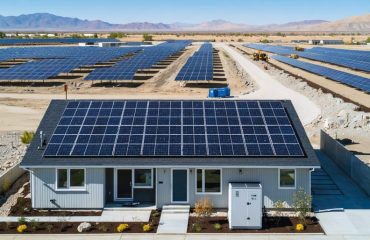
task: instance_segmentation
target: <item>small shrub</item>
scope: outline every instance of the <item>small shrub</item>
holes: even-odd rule
[[[143,225],[143,231],[145,232],[149,232],[153,230],[153,226],[150,224],[147,224]]]
[[[30,144],[34,136],[34,132],[25,131],[24,133],[23,131],[23,133],[20,138],[21,138],[21,142],[24,144]]]
[[[117,229],[117,232],[121,233],[129,229],[129,225],[127,224],[121,224],[117,227],[116,231]]]
[[[307,216],[311,209],[312,200],[312,196],[306,193],[303,188],[300,188],[294,193],[293,198],[293,203],[292,205],[294,209],[300,220],[301,225],[302,224],[305,224],[305,221]]]
[[[50,233],[51,233],[53,229],[53,225],[52,224],[48,224],[46,227],[46,228],[49,234]]]
[[[17,231],[18,233],[22,233],[27,229],[27,225],[26,224],[22,224],[17,227]]]
[[[19,225],[25,225],[27,223],[27,219],[25,217],[22,217],[18,218],[18,221]]]
[[[5,193],[9,190],[12,184],[9,178],[7,177],[6,177],[3,182],[2,187],[2,192]]]
[[[214,229],[218,231],[220,231],[222,229],[222,225],[218,223],[215,223],[214,225]]]
[[[99,231],[106,232],[108,231],[108,226],[106,224],[102,223],[100,225],[99,223],[98,229]]]
[[[273,206],[275,210],[274,209],[275,213],[276,214],[274,214],[276,218],[276,224],[278,227],[282,216],[282,210],[284,209],[285,205],[283,201],[279,200],[275,202],[274,202]]]
[[[199,199],[195,204],[195,206],[194,211],[198,218],[199,217],[206,217],[211,215],[213,211],[213,205],[209,198],[207,197],[206,197]]]
[[[196,232],[201,232],[202,230],[202,226],[198,221],[196,224],[195,222],[192,226],[193,230]]]
[[[30,221],[30,224],[32,231],[37,231],[39,226],[39,222],[37,220],[33,219]]]
[[[160,215],[161,214],[157,211],[156,211],[151,215],[154,217],[159,217]]]
[[[297,224],[295,228],[297,232],[298,231],[303,231],[304,229],[304,225],[302,224]]]

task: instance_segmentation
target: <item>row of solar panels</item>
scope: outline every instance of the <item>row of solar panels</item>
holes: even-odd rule
[[[307,71],[315,74],[323,76],[330,79],[347,85],[361,90],[365,92],[370,93],[370,79],[341,71],[322,66],[317,65],[301,61],[287,57],[278,55],[274,55],[272,58],[279,61],[290,65]]]
[[[212,44],[208,43],[204,43],[194,55],[188,59],[188,60],[176,77],[176,81],[186,81],[199,80],[208,81],[213,80],[213,48]]]
[[[192,42],[189,41],[173,41],[169,42],[166,42],[156,46],[150,47],[145,48],[140,52],[131,57],[121,61],[117,63],[111,67],[104,68],[100,68],[96,69],[88,75],[85,79],[88,80],[132,80],[136,72],[140,69],[148,69],[157,63],[161,61],[166,59],[182,50]]]
[[[309,59],[333,64],[357,70],[365,71],[370,73],[370,52],[364,51],[347,50],[335,49],[324,48],[318,47],[310,49],[305,49],[305,51],[297,51],[292,47],[282,46],[278,46],[262,44],[247,44],[246,47],[278,54],[283,55],[297,54],[298,56]]]
[[[109,42],[119,42],[119,40],[112,38],[44,38],[37,38],[29,39],[31,38],[26,39],[20,38],[3,38],[5,39],[0,39],[0,45],[11,45],[32,44],[45,44],[60,43],[67,44],[86,43],[90,43]]]
[[[44,80],[56,76],[61,73],[67,73],[76,68],[83,66],[109,61],[118,57],[141,50],[141,48],[136,47],[118,48],[78,47],[38,47],[36,48],[14,48],[0,49],[0,55],[3,59],[1,61],[7,61],[15,59],[29,59],[29,62],[12,66],[14,67],[0,69],[0,80]]]

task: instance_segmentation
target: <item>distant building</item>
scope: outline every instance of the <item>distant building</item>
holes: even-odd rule
[[[85,37],[94,37],[94,34],[90,33],[86,33],[82,35]]]
[[[309,40],[292,40],[291,43],[304,43],[308,44],[309,42]]]
[[[312,45],[337,45],[344,44],[344,41],[342,40],[309,40],[308,43]]]

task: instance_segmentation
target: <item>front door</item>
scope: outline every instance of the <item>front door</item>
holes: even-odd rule
[[[116,190],[117,194],[116,195],[116,199],[121,200],[130,200],[133,198],[132,193],[132,170],[130,169],[119,169],[117,170],[116,179]]]
[[[188,201],[188,170],[186,169],[173,169],[172,172],[172,202],[175,203],[187,203]]]

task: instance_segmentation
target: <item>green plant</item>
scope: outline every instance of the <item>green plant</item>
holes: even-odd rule
[[[274,201],[273,207],[274,207],[276,222],[276,224],[278,227],[282,216],[282,212],[285,207],[284,201],[279,200],[275,202]]]
[[[5,38],[6,36],[7,35],[3,32],[0,32],[0,38]]]
[[[129,229],[129,225],[127,224],[120,224],[117,228],[117,232],[122,233],[124,231],[128,230]]]
[[[18,233],[22,233],[27,229],[27,225],[23,224],[22,224],[17,227],[17,231]]]
[[[145,232],[149,232],[153,230],[153,226],[150,224],[147,224],[143,225],[143,231]]]
[[[312,197],[312,196],[306,193],[303,188],[299,188],[293,195],[293,203],[292,205],[296,213],[300,220],[301,225],[302,224],[305,224],[306,217],[307,217],[309,212],[311,211]]]
[[[201,232],[202,230],[202,225],[198,222],[197,222],[192,225],[192,229],[196,232]]]
[[[19,217],[18,220],[17,220],[20,225],[26,224],[27,223],[27,219],[24,217]]]
[[[34,136],[34,132],[26,131],[25,130],[21,136],[21,142],[24,144],[30,144]]]
[[[50,233],[51,233],[53,229],[53,225],[52,224],[48,224],[46,227],[46,228],[49,234]]]
[[[32,231],[37,231],[39,226],[39,222],[37,220],[33,219],[29,222],[31,227]]]
[[[108,231],[108,226],[106,224],[102,223],[100,225],[99,223],[98,229],[99,231],[106,232]]]
[[[12,183],[8,177],[5,177],[5,178],[2,185],[2,192],[5,193],[9,190],[12,184]]]
[[[218,223],[215,223],[214,225],[214,229],[218,231],[220,231],[222,229],[222,225]]]
[[[153,217],[159,217],[160,215],[161,214],[157,211],[154,211],[152,214]]]

